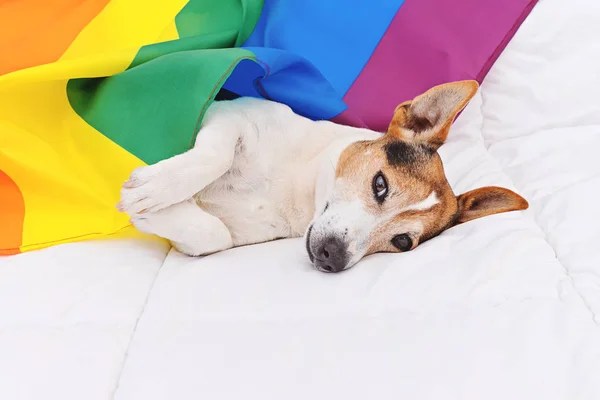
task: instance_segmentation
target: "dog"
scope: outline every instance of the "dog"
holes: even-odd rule
[[[493,214],[526,209],[529,203],[511,190],[498,187],[484,187],[455,196],[447,180],[438,149],[445,141],[453,121],[479,89],[476,81],[460,81],[440,85],[397,107],[386,133],[341,125],[328,121],[312,121],[293,112],[288,106],[267,100],[244,97],[232,100],[214,102],[207,111],[192,149],[184,153],[148,166],[137,168],[123,185],[118,209],[131,217],[132,224],[141,231],[168,239],[179,251],[191,256],[205,255],[235,247],[278,239],[304,236],[308,257],[317,271],[337,272],[349,269],[366,255],[378,252],[406,252],[455,225]]]

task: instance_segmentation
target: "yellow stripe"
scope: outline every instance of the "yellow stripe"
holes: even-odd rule
[[[114,143],[90,126],[75,113],[69,105],[66,93],[67,79],[77,77],[108,76],[125,70],[131,62],[142,45],[177,38],[173,19],[187,1],[151,2],[144,0],[113,0],[80,34],[58,62],[9,74],[0,79],[0,166],[18,185],[25,200],[25,218],[22,250],[44,247],[50,244],[112,234],[128,226],[128,216],[117,213],[114,206],[118,201],[120,186],[132,170],[143,162]]]
[[[51,81],[28,86],[21,85],[8,96],[0,95],[0,136],[2,144],[2,155],[0,159],[0,166],[19,186],[25,201],[25,210],[23,246],[46,243],[61,239],[77,238],[83,236],[108,234],[128,225],[127,216],[114,212],[114,205],[118,200],[118,186],[127,178],[127,172],[144,163],[92,129],[72,111],[67,99],[64,81]]]
[[[139,0],[112,0],[102,12],[85,27],[58,62],[13,72],[0,77],[0,88],[25,83],[41,82],[51,80],[66,80],[74,78],[110,76],[123,71],[130,65],[142,45],[177,39],[178,35],[174,21],[175,17],[188,0],[176,0],[161,2],[155,2],[150,11],[146,10],[144,14],[151,14],[147,19],[140,17],[139,9],[143,9],[147,1]]]
[[[174,18],[167,26],[161,34],[157,39],[156,41],[157,43],[162,42],[179,39],[179,36],[175,22]]]
[[[143,0],[112,0],[98,16],[92,20],[63,55],[60,59],[71,59],[92,54],[107,53],[122,50],[131,50],[131,59],[124,67],[128,66],[141,46],[148,44],[155,43],[166,27],[174,23],[174,18],[188,1],[186,0],[152,1]]]

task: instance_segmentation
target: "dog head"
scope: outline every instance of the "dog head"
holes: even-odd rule
[[[310,225],[306,234],[306,245],[309,257],[317,269],[326,272],[337,272],[350,268],[364,256],[378,252],[406,252],[455,225],[492,214],[527,209],[527,201],[512,191],[498,187],[483,187],[455,196],[446,178],[442,162],[437,150],[445,141],[452,123],[456,116],[476,93],[479,85],[474,81],[462,81],[440,85],[397,107],[386,134],[375,140],[353,142],[342,151],[336,167],[333,185],[319,214]]]

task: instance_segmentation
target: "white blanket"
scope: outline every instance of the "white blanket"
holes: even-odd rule
[[[457,194],[484,185],[499,185],[514,189],[530,201],[529,211],[491,216],[455,227],[409,253],[371,255],[347,273],[324,274],[311,269],[300,238],[240,248],[202,258],[186,258],[156,241],[100,241],[57,246],[46,250],[0,259],[0,400],[36,399],[114,400],[224,399],[293,400],[297,399],[590,400],[600,400],[600,205],[600,59],[600,3],[596,0],[541,0],[486,78],[479,93],[458,120],[441,152],[451,184]]]

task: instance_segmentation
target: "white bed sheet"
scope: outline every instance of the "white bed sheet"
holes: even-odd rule
[[[477,96],[457,121],[441,151],[450,180],[457,194],[486,184],[513,188],[530,200],[531,210],[492,216],[455,227],[412,252],[399,255],[381,254],[366,258],[352,270],[339,274],[324,274],[311,269],[300,240],[286,240],[235,249],[203,258],[186,258],[156,243],[112,241],[72,244],[0,260],[0,398],[5,399],[254,399],[321,399],[568,400],[599,400],[600,396],[600,212],[597,199],[600,194],[600,109],[600,4],[593,0],[541,0],[491,71]]]
[[[58,246],[43,250],[0,259],[0,400],[43,400],[66,399],[81,400],[110,399],[115,390],[134,329],[168,249],[164,242],[152,240],[144,241],[121,240],[88,242]]]

